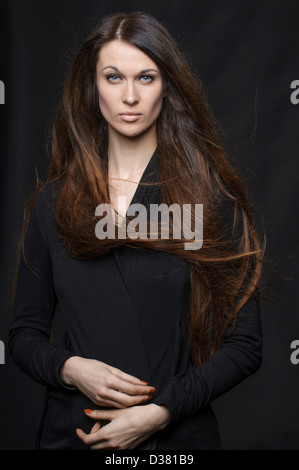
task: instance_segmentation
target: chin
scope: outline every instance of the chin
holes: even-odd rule
[[[140,129],[118,130],[116,130],[119,135],[123,137],[134,138],[140,137],[141,136],[147,133],[150,129],[151,128],[142,129],[138,128]]]

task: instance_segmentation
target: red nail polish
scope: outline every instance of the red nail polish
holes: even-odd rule
[[[94,410],[90,409],[84,409],[84,412],[88,414],[92,413]]]
[[[140,382],[146,385],[148,385],[148,382],[141,380],[140,381]]]
[[[157,389],[153,387],[150,389],[150,393],[154,393]]]

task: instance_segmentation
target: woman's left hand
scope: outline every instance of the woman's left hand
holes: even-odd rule
[[[96,421],[89,435],[79,429],[76,430],[77,436],[87,445],[93,450],[106,449],[133,449],[135,448],[154,433],[164,429],[170,418],[170,414],[169,409],[165,406],[151,404],[142,406],[134,406],[123,409],[101,410],[84,410],[87,415]],[[100,420],[109,421],[111,422],[103,426],[100,425]]]

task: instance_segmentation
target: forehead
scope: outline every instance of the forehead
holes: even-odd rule
[[[129,69],[134,68],[139,69],[143,69],[154,68],[158,70],[158,67],[153,60],[142,51],[133,45],[125,41],[119,40],[114,40],[104,44],[104,45],[99,52],[98,57],[97,68],[101,69],[105,67],[112,66],[119,68],[120,70],[124,68]]]

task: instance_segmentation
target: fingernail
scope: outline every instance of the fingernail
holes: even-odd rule
[[[88,414],[92,413],[94,410],[90,409],[84,409],[84,412]]]
[[[148,399],[152,399],[153,397],[154,396],[150,394],[148,397]]]
[[[141,380],[140,381],[140,382],[146,385],[148,385],[148,382]]]
[[[153,387],[150,389],[151,394],[152,393],[154,393],[157,389]]]

